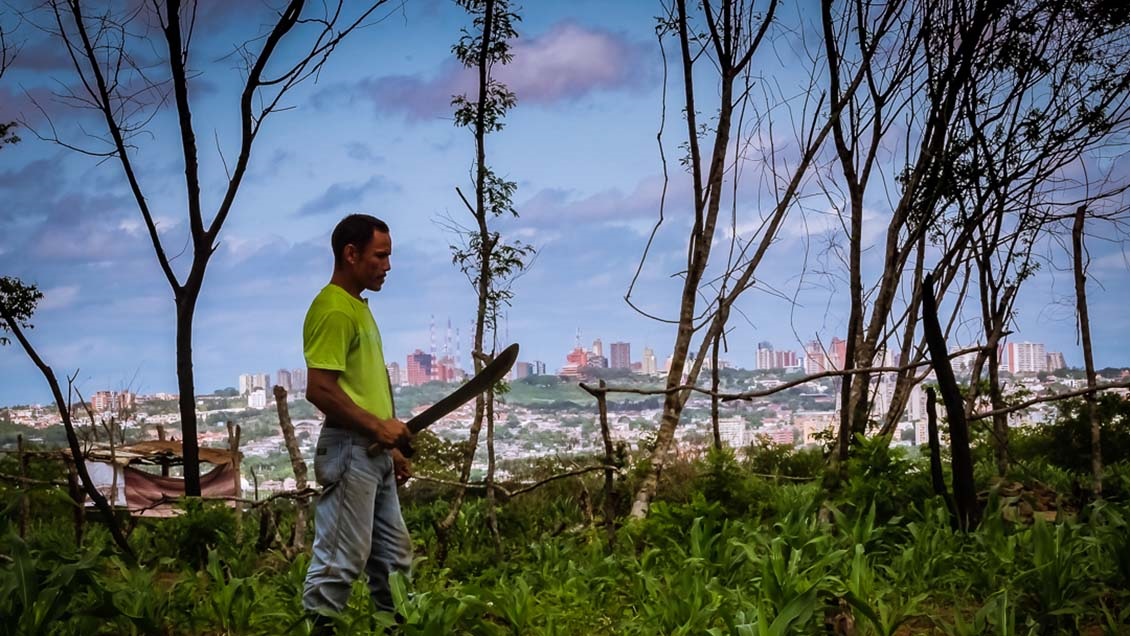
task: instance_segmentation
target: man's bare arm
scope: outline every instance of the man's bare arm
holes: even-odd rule
[[[342,390],[337,381],[340,372],[324,369],[308,368],[306,398],[326,415],[327,419],[356,431],[366,434],[382,446],[389,448],[396,447],[411,436],[404,423],[394,418],[386,419],[379,418],[360,407]]]

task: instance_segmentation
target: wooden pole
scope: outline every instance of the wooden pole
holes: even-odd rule
[[[226,423],[228,435],[228,440],[230,459],[233,469],[234,494],[237,499],[241,497],[241,489],[240,458],[239,449],[241,433],[241,429],[239,425],[233,425],[233,421],[229,420]],[[239,504],[236,502],[234,508],[235,512],[237,532],[242,526],[242,511]]]
[[[307,486],[307,467],[301,455],[289,413],[287,402],[287,390],[277,384],[273,389],[280,426],[295,476],[296,490],[304,490]],[[299,550],[305,550],[305,533],[307,522],[308,502],[304,500],[296,503],[296,512],[292,548]]]

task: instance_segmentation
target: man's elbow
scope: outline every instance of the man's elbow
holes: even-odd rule
[[[328,392],[324,386],[320,383],[310,383],[307,388],[306,399],[317,408],[325,414],[327,412],[328,400]]]

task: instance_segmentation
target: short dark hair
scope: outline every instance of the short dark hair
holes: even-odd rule
[[[344,250],[347,245],[353,245],[359,249],[364,248],[372,239],[374,230],[388,235],[390,229],[385,222],[375,217],[365,214],[351,214],[342,219],[332,232],[331,243],[336,266],[342,263],[344,256]]]

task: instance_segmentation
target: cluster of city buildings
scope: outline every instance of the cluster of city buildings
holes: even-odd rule
[[[791,350],[776,350],[770,342],[758,342],[755,369],[763,370],[803,371],[806,375],[811,375],[845,368],[846,341],[835,336],[827,346],[819,340],[813,340],[807,343],[801,355]],[[998,349],[999,370],[1016,375],[1021,374],[1053,372],[1067,367],[1063,354],[1059,352],[1047,352],[1044,343],[1020,342],[1008,342],[1000,345]],[[952,363],[956,369],[970,370],[978,352],[967,352],[955,357]],[[879,355],[875,365],[898,366],[901,362],[898,354],[890,355],[884,354]],[[954,346],[951,352],[958,352],[963,348]]]
[[[278,369],[275,374],[275,382],[271,383],[272,375],[267,373],[241,374],[238,379],[239,394],[248,398],[248,408],[264,409],[269,401],[269,396],[273,396],[274,386],[280,386],[287,391],[288,395],[305,394],[307,382],[307,371],[304,367],[293,369]]]
[[[609,344],[609,356],[605,355],[603,342],[600,338],[596,339],[588,350],[580,345],[580,335],[576,345],[566,356],[566,364],[558,370],[557,375],[562,377],[579,378],[586,374],[587,369],[602,368],[621,369],[653,376],[658,372],[655,355],[652,349],[645,347],[640,361],[632,362],[631,345],[627,342],[614,342]]]

